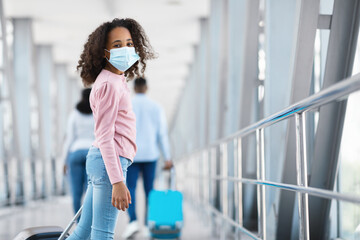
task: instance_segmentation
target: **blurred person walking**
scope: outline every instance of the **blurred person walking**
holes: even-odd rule
[[[145,220],[145,225],[147,225],[146,219],[148,198],[150,192],[153,188],[157,161],[158,161],[161,152],[165,160],[164,169],[170,169],[172,166],[168,136],[166,118],[163,109],[155,102],[146,96],[146,93],[148,89],[146,79],[142,78],[136,78],[134,85],[134,90],[136,94],[132,100],[133,110],[136,116],[136,142],[138,150],[135,156],[133,164],[128,169],[128,174],[127,185],[131,195],[132,203],[129,207],[128,212],[130,218],[130,222],[123,234],[122,237],[126,239],[130,238],[140,229],[136,214],[136,190],[137,180],[140,173],[142,174],[144,188],[146,197]],[[148,237],[149,233],[148,228],[145,228],[144,235]]]
[[[90,107],[89,98],[91,89],[87,88],[82,90],[82,98],[77,104],[75,109],[71,113],[68,120],[67,127],[66,136],[63,149],[63,159],[65,159],[64,170],[64,174],[69,173],[70,186],[73,199],[73,208],[75,213],[80,209],[82,197],[86,190],[87,182],[87,176],[85,167],[86,161],[86,156],[91,145],[95,138],[94,135],[94,121],[91,108]]]
[[[119,210],[125,211],[131,202],[130,192],[126,186],[127,169],[131,164],[136,152],[136,130],[135,115],[132,109],[130,94],[127,84],[127,79],[131,79],[144,73],[147,60],[154,58],[154,54],[145,32],[138,22],[129,18],[120,19],[116,18],[112,21],[103,23],[90,34],[82,52],[77,68],[86,87],[93,84],[90,96],[90,105],[93,112],[95,124],[94,132],[95,140],[87,155],[86,166],[89,182],[79,223],[73,232],[67,240],[78,240],[87,239],[98,240],[113,239],[115,227]]]

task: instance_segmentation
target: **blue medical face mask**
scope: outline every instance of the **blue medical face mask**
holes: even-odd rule
[[[134,63],[140,59],[139,55],[135,52],[135,48],[133,47],[124,47],[120,48],[115,48],[110,50],[104,49],[110,53],[110,59],[105,58],[117,69],[123,72],[124,72],[131,67]]]

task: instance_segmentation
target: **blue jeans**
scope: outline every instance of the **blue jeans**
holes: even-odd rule
[[[136,214],[136,195],[135,197],[136,189],[136,185],[139,173],[140,172],[142,172],[144,189],[145,191],[146,200],[145,217],[145,224],[147,224],[147,207],[148,197],[150,192],[153,188],[154,179],[155,177],[156,163],[158,161],[154,160],[156,161],[146,162],[134,162],[128,169],[128,173],[127,186],[130,192],[132,204],[129,205],[128,212],[130,218],[130,222],[131,222],[137,219]]]
[[[86,190],[87,185],[86,162],[86,157],[89,150],[87,149],[82,149],[69,153],[67,160],[67,164],[69,169],[69,177],[71,189],[71,191],[73,199],[73,208],[75,213],[78,211],[81,205],[81,199],[83,195]]]
[[[89,239],[96,240],[102,240],[113,239],[114,235],[114,231],[119,211],[117,208],[113,207],[111,202],[112,198],[112,183],[111,185],[99,148],[91,147],[87,156],[86,169],[89,179],[88,187],[84,201],[82,214],[78,225],[71,236],[66,240],[85,240]],[[120,156],[121,166],[126,180],[127,168],[131,165],[131,161]]]

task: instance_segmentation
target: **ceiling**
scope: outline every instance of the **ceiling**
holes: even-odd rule
[[[210,0],[90,0],[3,0],[5,17],[31,17],[33,21],[33,31],[35,44],[52,44],[55,62],[69,64],[69,75],[78,76],[75,69],[84,44],[89,34],[104,21],[108,21],[116,17],[121,18],[128,17],[136,19],[143,27],[149,38],[152,45],[159,57],[149,63],[145,74],[149,83],[149,95],[156,101],[163,105],[169,120],[173,115],[188,73],[188,67],[193,58],[193,48],[198,42],[200,37],[199,18],[208,16]]]

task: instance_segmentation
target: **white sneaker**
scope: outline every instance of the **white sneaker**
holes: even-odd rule
[[[139,231],[139,226],[138,221],[133,221],[129,223],[126,228],[123,234],[122,233],[122,238],[124,239],[128,239],[130,238]]]
[[[149,228],[145,226],[142,232],[143,237],[148,238],[150,237],[150,232]]]

